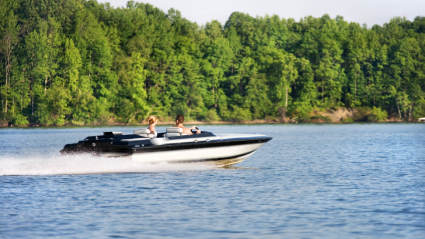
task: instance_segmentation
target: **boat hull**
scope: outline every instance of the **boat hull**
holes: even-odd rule
[[[253,154],[264,143],[254,143],[252,144],[247,144],[235,145],[223,147],[209,147],[199,148],[181,149],[177,149],[166,151],[146,152],[142,152],[134,153],[130,156],[132,160],[136,161],[153,163],[157,162],[178,163],[201,162],[210,162],[219,165],[225,166],[241,162]]]

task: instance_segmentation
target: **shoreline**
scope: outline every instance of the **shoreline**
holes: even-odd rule
[[[389,116],[378,109],[362,108],[350,109],[343,107],[337,107],[339,108],[321,109],[316,109],[309,113],[308,117],[304,118],[274,117],[267,117],[264,119],[249,120],[233,121],[217,120],[209,121],[187,120],[184,125],[249,125],[272,124],[352,124],[356,123],[360,124],[367,123],[421,123],[423,118],[407,120],[403,120],[393,115]],[[148,125],[146,120],[134,123],[117,122],[113,118],[102,122],[85,123],[79,122],[68,122],[62,125],[43,125],[39,124],[15,125],[5,120],[0,120],[0,128],[65,128],[98,127],[120,127],[130,126],[139,127]],[[161,121],[161,117],[157,125],[160,126],[172,126],[176,122],[169,117],[164,117]]]
[[[364,121],[346,122],[317,122],[313,121],[307,122],[283,122],[271,120],[257,120],[236,122],[230,121],[188,121],[184,124],[189,126],[204,125],[328,125],[363,124],[410,124],[423,123],[416,121],[410,121],[394,120],[390,119],[385,121],[373,122]],[[99,124],[90,124],[84,125],[68,124],[61,126],[56,126],[52,125],[48,126],[40,125],[32,125],[23,127],[15,126],[0,126],[0,129],[25,129],[48,128],[93,128],[97,127],[101,128],[112,127],[141,127],[149,125],[147,122],[139,123],[130,123],[132,124],[113,122],[115,123]],[[165,121],[157,124],[157,126],[171,126],[175,124],[173,121]]]

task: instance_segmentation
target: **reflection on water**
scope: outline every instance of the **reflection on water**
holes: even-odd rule
[[[253,167],[241,166],[233,165],[230,165],[226,166],[220,167],[227,170],[258,170],[258,168]]]

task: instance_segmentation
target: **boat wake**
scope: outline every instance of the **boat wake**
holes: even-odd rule
[[[159,172],[182,171],[194,171],[215,169],[218,166],[202,163],[147,163],[135,161],[128,158],[119,158],[99,157],[88,154],[81,154],[77,155],[60,155],[52,156],[10,157],[0,158],[0,176],[21,176],[44,175],[61,175],[84,174],[128,173],[150,173]]]

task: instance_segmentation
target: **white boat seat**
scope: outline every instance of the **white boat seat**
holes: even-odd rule
[[[181,136],[183,132],[183,129],[178,127],[169,127],[171,128],[166,128],[166,137],[172,137]]]
[[[138,135],[142,137],[149,138],[153,138],[156,136],[153,134],[151,134],[149,129],[137,129],[139,130],[134,130],[133,133]]]

